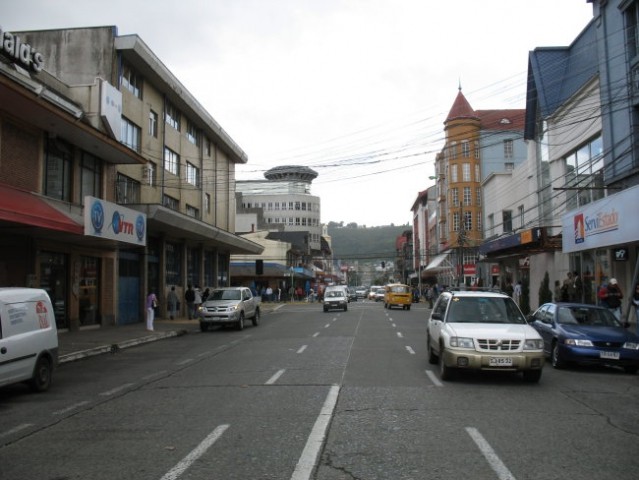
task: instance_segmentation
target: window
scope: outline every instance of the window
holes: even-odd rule
[[[475,159],[479,159],[480,157],[480,145],[478,141],[474,142],[474,153]]]
[[[137,98],[142,99],[142,77],[133,69],[129,65],[125,63],[122,68],[121,86],[132,94]]]
[[[505,159],[509,159],[513,158],[513,140],[511,139],[506,139],[508,140],[504,140],[503,144],[504,148],[504,157]]]
[[[205,138],[204,145],[204,152],[207,157],[210,157],[211,155],[211,143],[209,139],[207,138]]]
[[[116,202],[120,204],[140,204],[140,192],[141,186],[139,182],[118,172],[116,182]]]
[[[458,182],[458,167],[456,164],[452,164],[450,168],[451,168],[451,182],[454,183]]]
[[[471,189],[470,187],[464,187],[463,192],[463,201],[464,206],[469,206],[472,204],[472,200]]]
[[[186,212],[187,216],[198,219],[200,218],[200,214],[199,209],[193,206],[187,204],[186,207]]]
[[[102,179],[102,164],[101,160],[86,152],[82,152],[81,169],[81,190],[80,194],[82,203],[85,196],[101,197],[102,187],[101,189]]]
[[[190,121],[187,121],[187,127],[186,134],[187,140],[191,143],[195,145],[198,145],[198,134],[196,126]]]
[[[489,214],[488,217],[488,237],[492,237],[494,233],[494,214]]]
[[[44,183],[43,190],[45,195],[59,200],[70,201],[71,195],[71,176],[72,154],[71,147],[62,140],[47,138],[46,143],[44,177]]]
[[[636,2],[632,2],[624,13],[627,27],[626,31],[627,35],[627,45],[629,57],[633,61],[639,54],[639,6]]]
[[[503,212],[502,210],[502,222],[503,232],[505,233],[512,232],[513,229],[512,224],[512,211],[508,210],[504,210]]]
[[[301,208],[300,204],[301,205],[299,201],[296,201],[295,204],[295,210],[299,211]]]
[[[475,181],[477,182],[481,182],[480,170],[480,166],[477,162],[477,164],[475,164]]]
[[[504,165],[504,168],[505,172],[509,173],[514,171],[514,163],[510,162],[506,162]]]
[[[179,155],[168,148],[165,147],[164,152],[164,168],[171,173],[175,175],[179,175],[179,164],[180,162]]]
[[[274,209],[276,210],[280,210],[280,204],[279,202],[275,202],[274,205]]]
[[[466,158],[470,157],[470,146],[468,141],[467,140],[463,140],[461,145],[462,149],[462,155],[465,159]]]
[[[212,213],[211,212],[211,195],[207,193],[205,195],[204,207],[204,211],[208,214]]]
[[[200,173],[199,168],[187,161],[186,166],[186,179],[188,183],[199,188],[200,184]]]
[[[472,229],[472,212],[468,211],[464,213],[464,230],[467,231],[471,231]]]
[[[181,281],[182,249],[180,244],[167,242],[165,248],[166,279],[167,285],[180,285]]]
[[[480,187],[476,188],[476,204],[477,206],[481,206],[482,202],[481,201],[481,194],[482,192]]]
[[[122,116],[121,127],[121,143],[126,145],[134,151],[139,152],[140,150],[141,129],[136,125],[126,118]]]
[[[457,188],[452,188],[451,191],[451,200],[452,206],[456,207],[459,206],[459,197],[458,193],[459,193]]]
[[[158,114],[152,110],[150,110],[149,115],[149,129],[148,134],[152,137],[157,138],[158,136]]]
[[[457,147],[457,143],[453,141],[449,147],[450,151],[450,158],[451,160],[455,160],[457,157],[457,153],[456,151]]]
[[[165,194],[164,196],[163,194],[163,206],[170,209],[175,211],[179,211],[179,201],[176,199]]]
[[[576,208],[600,199],[605,196],[605,192],[603,178],[604,161],[603,160],[603,146],[601,137],[597,136],[568,155],[564,158],[566,165],[566,187],[573,188],[567,192],[567,198],[566,207],[568,210]]]
[[[458,212],[453,212],[453,231],[459,231],[460,227],[460,213]]]
[[[165,115],[165,122],[171,126],[178,131],[180,131],[180,112],[171,104],[167,102],[166,106]]]
[[[143,166],[143,181],[148,185],[153,187],[157,185],[157,168],[155,163],[148,161],[147,165]]]
[[[518,206],[518,207],[519,227],[522,228],[525,226],[524,213],[524,207],[525,206],[522,205]]]
[[[481,212],[477,213],[477,218],[476,222],[477,226],[477,231],[481,232],[482,230],[482,219]]]
[[[462,181],[467,182],[471,181],[471,173],[470,164],[468,163],[463,163],[462,165],[463,179]]]

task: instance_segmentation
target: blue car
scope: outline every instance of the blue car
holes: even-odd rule
[[[544,352],[550,356],[552,367],[561,368],[571,363],[578,364],[615,366],[622,367],[627,373],[634,374],[639,370],[639,336],[627,330],[607,308],[587,304],[567,303],[546,303],[537,309],[529,318],[530,323],[539,333],[544,341]]]

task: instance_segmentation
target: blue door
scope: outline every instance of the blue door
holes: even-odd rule
[[[118,325],[137,323],[142,321],[143,317],[140,316],[144,309],[142,303],[140,292],[140,286],[141,280],[139,275],[140,271],[140,263],[138,254],[121,251],[119,261],[118,296]]]

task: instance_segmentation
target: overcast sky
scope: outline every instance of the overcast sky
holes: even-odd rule
[[[317,171],[319,175],[312,185],[312,194],[321,196],[323,222],[333,221],[371,226],[412,223],[411,208],[418,194],[433,184],[434,160],[443,143],[443,123],[460,87],[474,109],[525,108],[525,81],[529,51],[537,47],[568,46],[592,18],[592,5],[585,0],[151,0],[23,0],[1,3],[0,26],[9,31],[115,25],[120,35],[137,34],[221,125],[249,156],[248,164],[238,168],[238,179],[263,179],[263,172],[278,165],[304,165]]]

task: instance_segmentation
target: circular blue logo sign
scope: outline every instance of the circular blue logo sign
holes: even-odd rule
[[[113,212],[112,221],[112,227],[115,234],[119,234],[121,225],[120,219],[120,215],[118,211]]]
[[[145,234],[145,223],[143,215],[139,215],[136,220],[136,235],[139,241],[143,241]]]
[[[91,207],[91,213],[90,211],[91,218],[91,222],[95,233],[101,233],[104,226],[104,217],[105,215],[103,206],[100,201],[95,201]]]

